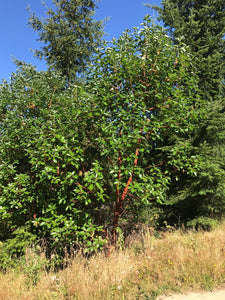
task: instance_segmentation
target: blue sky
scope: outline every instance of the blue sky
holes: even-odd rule
[[[13,62],[13,57],[26,62],[37,66],[38,70],[45,70],[46,68],[45,62],[33,57],[32,49],[38,49],[41,47],[41,43],[37,42],[38,35],[27,25],[29,14],[26,8],[30,5],[31,10],[36,13],[40,17],[45,17],[45,10],[41,0],[9,0],[1,2],[0,15],[0,39],[1,43],[0,52],[0,82],[3,78],[8,80],[12,72],[15,72],[16,68]],[[95,19],[101,20],[107,17],[111,17],[105,26],[105,32],[108,33],[105,40],[110,40],[114,37],[116,38],[126,29],[132,29],[132,27],[137,26],[142,22],[144,15],[149,14],[154,17],[157,15],[148,8],[144,6],[144,3],[159,4],[161,0],[103,0],[97,4],[99,8],[96,12]],[[51,3],[51,0],[46,0],[47,5]]]

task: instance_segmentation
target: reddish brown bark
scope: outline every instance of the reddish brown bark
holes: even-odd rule
[[[119,150],[118,165],[119,169],[118,174],[118,181],[119,181],[117,185],[116,191],[117,201],[118,202],[120,201],[119,196],[120,193],[119,184],[121,180],[121,168],[122,160],[121,151]]]
[[[119,192],[120,192],[117,185],[116,195],[117,193],[117,200],[115,205],[113,222],[112,237],[112,245],[115,245],[116,241],[116,228],[118,227],[119,217],[120,217],[123,206],[123,203],[127,194],[129,189],[129,186],[132,182],[134,173],[134,169],[133,171],[129,178],[128,179],[126,186],[123,191],[121,196],[120,198]],[[138,147],[135,152],[136,159],[135,157],[134,162],[134,167],[136,167],[138,162],[139,148],[140,147]],[[121,153],[119,154],[119,158],[118,160],[121,166]],[[119,181],[121,180],[120,175],[120,170],[119,173]],[[141,140],[139,138],[139,145]]]

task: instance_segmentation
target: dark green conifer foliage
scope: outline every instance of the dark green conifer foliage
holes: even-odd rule
[[[193,177],[187,176],[181,173],[179,177],[177,173],[176,176],[180,179],[171,186],[169,197],[176,199],[177,204],[169,209],[172,214],[182,219],[189,220],[189,224],[195,225],[199,223],[203,225],[207,224],[206,218],[215,218],[223,216],[225,209],[225,147],[224,143],[225,139],[224,94],[224,81],[225,67],[224,63],[225,53],[225,4],[224,0],[163,0],[160,6],[150,6],[159,12],[159,18],[169,29],[171,35],[176,43],[178,39],[181,40],[189,46],[195,58],[195,62],[199,71],[199,76],[200,80],[199,85],[204,98],[208,100],[208,118],[203,121],[200,118],[196,123],[195,133],[192,137],[195,154],[200,154],[201,160],[197,177]]]
[[[29,26],[39,33],[39,41],[43,42],[44,46],[39,50],[35,50],[35,55],[40,58],[44,58],[49,66],[56,70],[60,70],[63,75],[71,82],[75,78],[78,73],[83,73],[90,58],[102,41],[103,31],[103,21],[97,21],[92,18],[97,7],[94,0],[51,0],[55,8],[47,8],[47,13],[48,17],[45,19],[41,19],[34,14],[30,13]]]
[[[162,7],[152,6],[159,12],[159,20],[163,21],[165,25],[169,28],[170,32],[175,39],[179,38],[189,46],[195,55],[199,70],[200,82],[200,87],[208,97],[212,98],[217,97],[221,90],[223,84],[222,80],[224,76],[225,69],[223,64],[225,51],[225,41],[223,38],[225,34],[225,4],[224,0],[197,0],[193,1],[187,0],[162,0]]]

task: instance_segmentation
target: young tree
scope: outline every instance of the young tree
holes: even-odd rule
[[[103,29],[103,21],[97,21],[92,18],[97,7],[94,0],[51,0],[55,8],[47,8],[47,18],[43,20],[35,15],[30,13],[29,26],[39,33],[39,40],[45,44],[41,49],[35,51],[35,55],[40,58],[44,58],[50,67],[61,72],[66,77],[69,82],[73,81],[76,77],[78,73],[83,73],[86,69],[88,63],[91,58],[92,54],[96,52],[96,48],[102,43]]]
[[[191,48],[194,61],[198,69],[198,74],[200,79],[199,84],[203,97],[208,101],[208,116],[204,122],[196,123],[196,127],[192,138],[196,153],[201,156],[201,167],[196,178],[192,178],[180,174],[180,180],[174,184],[169,193],[170,197],[177,197],[178,205],[178,209],[172,208],[173,212],[179,216],[184,220],[190,220],[195,219],[191,224],[199,222],[206,223],[203,217],[209,217],[214,218],[223,216],[225,199],[224,190],[224,164],[225,160],[224,143],[224,126],[225,122],[224,113],[224,86],[225,64],[224,66],[225,42],[224,38],[225,32],[225,4],[223,0],[198,0],[194,1],[186,0],[163,0],[161,7],[151,6],[159,12],[159,19],[170,29],[170,33],[176,44],[179,39]]]
[[[204,108],[204,103],[198,93],[198,79],[193,66],[191,74],[192,57],[183,45],[175,45],[160,26],[152,26],[147,16],[141,27],[125,33],[109,47],[100,50],[87,77],[86,86],[76,86],[72,83],[69,89],[63,89],[65,82],[56,72],[36,72],[32,66],[22,65],[18,73],[13,75],[11,81],[3,83],[0,90],[0,132],[1,136],[0,153],[0,216],[1,240],[11,238],[13,230],[24,226],[39,238],[47,240],[52,250],[56,246],[63,251],[67,245],[75,247],[81,243],[92,251],[104,244],[102,237],[108,232],[112,242],[116,243],[116,229],[128,221],[133,224],[143,207],[150,208],[152,216],[161,204],[169,205],[166,193],[174,174],[181,172],[192,173],[196,171],[197,161],[192,155],[191,133],[196,119],[200,117],[198,107]]]
[[[95,89],[96,114],[102,125],[98,136],[95,140],[102,146],[102,156],[106,158],[103,168],[104,172],[103,178],[107,181],[107,193],[109,197],[115,204],[110,206],[108,215],[112,215],[112,242],[116,239],[116,227],[123,225],[120,220],[124,218],[133,224],[144,208],[149,208],[151,212],[149,218],[155,218],[154,214],[159,214],[159,209],[162,204],[168,205],[166,193],[174,173],[181,172],[194,173],[197,164],[196,158],[191,156],[192,150],[190,137],[195,121],[197,108],[201,104],[204,111],[204,104],[199,97],[197,85],[198,79],[191,61],[192,57],[186,48],[181,45],[175,46],[160,26],[152,26],[147,16],[142,28],[136,28],[133,33],[125,32],[118,40],[113,42],[113,47],[107,48],[100,55],[101,59],[95,64],[92,75],[89,79],[92,84],[91,90]],[[193,72],[188,72],[191,67]]]

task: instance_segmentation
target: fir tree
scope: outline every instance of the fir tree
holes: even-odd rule
[[[221,90],[223,86],[223,81],[225,70],[224,65],[225,45],[225,41],[223,38],[225,34],[225,4],[224,0],[197,0],[193,1],[187,0],[162,0],[162,7],[152,6],[159,12],[159,20],[163,21],[166,27],[168,27],[172,36],[176,39],[180,39],[190,47],[195,56],[199,71],[200,81],[200,87],[206,96],[214,100],[221,94]]]
[[[35,55],[40,58],[44,58],[49,66],[54,69],[59,70],[68,80],[70,82],[75,78],[78,73],[83,73],[89,60],[96,49],[101,43],[103,32],[103,21],[97,21],[92,18],[97,7],[94,0],[51,0],[55,8],[47,8],[47,13],[48,17],[45,19],[41,19],[30,12],[29,24],[34,30],[39,32],[39,41],[43,42],[44,46],[39,50],[35,50]]]
[[[168,196],[177,204],[168,209],[170,213],[184,220],[189,220],[189,224],[194,225],[198,224],[205,225],[210,224],[211,219],[223,216],[225,209],[225,184],[224,180],[225,176],[225,147],[224,143],[225,139],[224,94],[224,78],[225,70],[224,66],[225,52],[225,4],[224,0],[163,0],[161,6],[150,6],[159,12],[159,18],[169,29],[170,33],[173,38],[175,43],[180,40],[190,47],[192,53],[198,69],[199,81],[199,87],[208,104],[208,116],[204,121],[200,119],[196,122],[195,134],[192,137],[192,143],[195,148],[193,155],[199,155],[200,159],[199,167],[199,171],[196,177],[182,174],[175,174],[179,180],[172,183]]]

